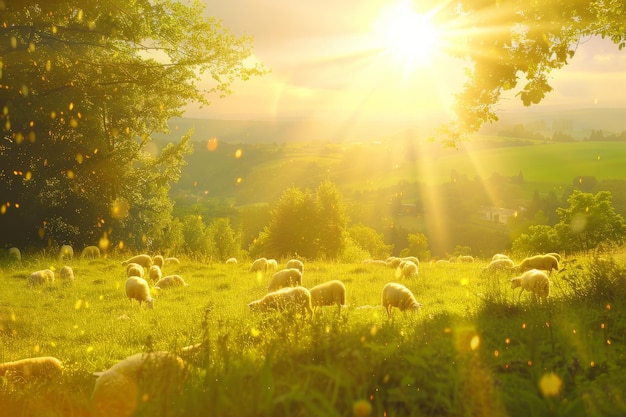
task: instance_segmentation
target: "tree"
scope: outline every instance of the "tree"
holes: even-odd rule
[[[530,226],[527,233],[523,233],[512,243],[512,251],[523,256],[527,256],[541,253],[560,252],[561,248],[556,231],[553,227],[546,225],[536,224]]]
[[[382,233],[378,233],[372,228],[359,223],[351,226],[348,229],[348,233],[351,238],[359,247],[368,252],[369,256],[376,259],[385,259],[390,256],[394,245],[386,244],[384,241],[384,237]]]
[[[318,229],[317,229],[318,255],[327,259],[335,259],[343,248],[346,236],[346,230],[348,218],[342,196],[334,183],[329,180],[324,180],[317,188],[315,197],[316,201],[317,221]]]
[[[194,215],[186,215],[182,221],[182,232],[184,240],[183,250],[189,254],[194,254],[207,255],[210,247],[210,241],[208,237],[207,228],[201,217]]]
[[[241,236],[232,229],[229,218],[217,218],[212,221],[207,230],[207,234],[210,244],[210,252],[213,259],[222,262],[231,257],[238,257],[241,250]]]
[[[183,4],[175,1],[85,2],[70,0],[43,2],[6,0],[0,6],[0,108],[0,192],[3,197],[0,209],[1,240],[23,245],[58,243],[87,244],[105,233],[132,246],[144,246],[161,239],[171,220],[171,203],[166,195],[170,184],[178,180],[184,156],[190,151],[189,136],[160,150],[152,142],[152,133],[167,131],[167,119],[182,115],[182,107],[192,101],[208,106],[211,97],[229,94],[232,82],[265,72],[260,65],[248,65],[246,60],[251,54],[251,38],[234,38],[216,19],[203,17],[204,6],[198,1]],[[209,74],[215,82],[203,89],[198,82],[202,74]]]
[[[430,259],[431,255],[429,248],[428,241],[427,237],[422,233],[409,233],[407,237],[408,241],[408,246],[400,251],[400,257],[412,256],[416,256],[418,259],[426,261]]]
[[[609,191],[600,191],[595,194],[574,190],[567,200],[569,207],[556,209],[560,219],[555,228],[562,246],[566,250],[586,252],[595,248],[602,244],[621,245],[626,241],[626,222],[623,216],[617,214],[611,202],[612,196]]]
[[[450,53],[470,63],[467,70],[467,81],[462,91],[458,94],[456,103],[457,123],[449,131],[454,141],[466,133],[476,132],[484,123],[498,120],[494,109],[504,91],[517,89],[520,84],[517,94],[525,106],[539,103],[552,89],[549,83],[549,78],[553,70],[563,67],[574,57],[577,45],[586,38],[596,36],[611,39],[621,50],[626,44],[626,32],[623,27],[623,17],[626,12],[626,3],[618,1],[610,2],[601,1],[563,0],[526,2],[510,1],[461,0],[443,8],[437,3],[437,20],[451,29],[449,33],[461,35],[451,41]]]

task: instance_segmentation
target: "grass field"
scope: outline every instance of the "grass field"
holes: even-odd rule
[[[309,287],[334,278],[346,283],[348,305],[338,317],[336,308],[326,307],[309,319],[289,312],[251,313],[246,304],[264,295],[269,277],[248,272],[249,261],[237,265],[203,264],[187,260],[165,269],[165,274],[179,273],[191,286],[157,291],[154,310],[131,306],[124,293],[125,273],[119,258],[71,261],[77,280],[68,286],[58,280],[53,286],[27,287],[27,278],[33,270],[63,266],[57,260],[40,257],[26,258],[21,265],[2,265],[0,275],[0,363],[35,356],[55,356],[65,364],[65,373],[57,380],[27,383],[0,377],[0,416],[96,416],[90,399],[96,378],[91,373],[105,370],[123,358],[141,352],[165,350],[181,354],[182,347],[202,342],[205,350],[187,360],[192,370],[181,391],[164,398],[139,394],[136,416],[479,416],[617,416],[626,414],[626,317],[626,269],[623,252],[606,260],[584,257],[567,259],[561,272],[552,274],[552,291],[548,305],[538,305],[528,293],[515,297],[505,276],[481,276],[484,260],[469,264],[421,264],[418,279],[396,278],[394,269],[373,265],[306,262],[302,285]],[[389,281],[401,282],[411,289],[422,306],[420,313],[403,313],[395,309],[391,319],[379,308],[381,287]]]

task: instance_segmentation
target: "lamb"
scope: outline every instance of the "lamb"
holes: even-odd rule
[[[0,377],[5,377],[17,381],[22,381],[26,382],[44,380],[50,380],[59,377],[63,371],[63,366],[61,361],[57,358],[48,356],[49,357],[40,357],[28,358],[10,362],[0,363]]]
[[[388,313],[388,317],[391,317],[392,313],[392,307],[396,307],[403,311],[407,310],[414,311],[418,311],[421,306],[416,300],[411,291],[403,285],[398,283],[388,283],[383,287],[382,294],[382,304]]]
[[[278,268],[278,264],[277,260],[273,259],[268,259],[266,269],[267,267],[267,271],[276,271]]]
[[[163,268],[165,261],[164,257],[161,255],[156,255],[152,257],[153,262],[153,265],[156,265],[160,267],[161,268]]]
[[[141,254],[132,257],[122,262],[122,266],[125,266],[131,263],[136,263],[142,266],[147,269],[148,269],[152,266],[153,262],[152,258],[149,255],[145,254]]]
[[[514,263],[511,259],[507,258],[501,258],[499,259],[493,260],[485,267],[481,270],[481,274],[491,274],[499,272],[506,272],[510,271],[515,267]]]
[[[146,353],[139,353],[128,357],[118,362],[104,372],[93,372],[97,377],[92,394],[92,405],[97,417],[129,417],[135,414],[139,404],[143,403],[142,407],[149,406],[153,411],[166,409],[167,404],[173,396],[180,392],[188,376],[189,371],[183,359],[173,353],[165,351],[157,351]]]
[[[190,286],[183,279],[180,275],[170,275],[162,278],[158,280],[155,284],[155,288],[159,289],[163,289],[175,287],[186,286]]]
[[[472,263],[474,262],[474,258],[472,256],[468,255],[463,255],[458,257],[458,262],[461,263]]]
[[[287,287],[267,294],[260,299],[247,304],[251,311],[258,312],[266,312],[272,310],[294,310],[299,312],[304,315],[308,314],[312,316],[313,312],[312,307],[310,290],[300,286],[298,287]]]
[[[72,260],[73,258],[74,252],[72,246],[68,245],[62,245],[59,251],[59,260],[63,261],[64,260]]]
[[[60,276],[63,281],[67,284],[71,284],[74,280],[75,278],[73,270],[70,266],[66,265],[61,268],[60,272]]]
[[[409,256],[401,258],[403,262],[404,261],[411,261],[417,265],[418,267],[419,265],[419,259],[417,257],[413,256]]]
[[[390,268],[396,268],[398,267],[402,260],[401,258],[392,256],[390,257],[388,257],[385,261],[386,265]]]
[[[127,279],[125,287],[127,297],[128,297],[132,307],[132,299],[138,300],[140,308],[142,302],[146,302],[149,308],[153,309],[154,303],[154,299],[151,297],[149,284],[146,280],[140,277],[136,276],[132,276]]]
[[[418,277],[418,265],[412,261],[408,260],[402,260],[396,269],[396,277],[399,278],[401,277],[408,278]]]
[[[559,267],[558,260],[554,256],[550,255],[538,255],[526,258],[518,265],[514,267],[515,271],[522,273],[532,269],[536,269],[543,270],[551,272],[554,268],[558,273]]]
[[[148,274],[150,281],[155,282],[159,281],[163,276],[161,268],[157,265],[152,265],[149,270]]]
[[[36,271],[31,274],[29,278],[29,284],[34,285],[53,284],[55,279],[54,271],[50,269],[45,269]]]
[[[548,253],[544,255],[548,255],[552,256],[557,259],[558,262],[561,262],[561,258],[560,254],[554,252],[550,252],[552,253]]]
[[[21,251],[16,247],[10,247],[8,251],[9,261],[12,262],[21,262]]]
[[[226,259],[225,263],[229,265],[236,265],[238,263],[236,258],[233,257]]]
[[[340,280],[332,280],[312,287],[309,291],[311,296],[311,302],[314,309],[320,308],[323,306],[329,306],[335,304],[338,306],[338,313],[341,314],[342,306],[346,304],[346,287]]]
[[[297,259],[292,259],[287,262],[286,267],[287,269],[291,269],[294,268],[299,270],[302,275],[304,271],[304,266],[303,262]]]
[[[255,260],[253,262],[249,270],[249,272],[263,272],[263,273],[267,271],[267,259],[263,257]]]
[[[90,258],[95,259],[100,258],[101,255],[99,247],[95,246],[86,246],[81,253],[81,258],[85,259]]]
[[[168,257],[164,259],[164,265],[171,264],[173,264],[180,265],[180,261],[178,258],[174,257]]]
[[[127,277],[136,276],[143,278],[145,273],[144,268],[140,265],[136,263],[131,263],[127,265],[126,269],[126,273]]]
[[[272,292],[284,287],[289,287],[298,286],[302,285],[302,273],[298,269],[292,268],[287,268],[289,269],[284,269],[277,272],[272,276],[268,287],[268,291]]]
[[[510,259],[507,255],[498,253],[493,255],[492,260],[493,261],[501,259]]]
[[[547,274],[543,271],[536,269],[530,269],[519,276],[515,277],[510,280],[512,290],[521,286],[520,297],[525,289],[533,293],[535,297],[539,297],[540,301],[547,301],[550,291],[550,281]]]

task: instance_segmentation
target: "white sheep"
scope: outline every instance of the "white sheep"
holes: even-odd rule
[[[149,405],[153,411],[160,410],[165,410],[171,398],[179,393],[188,377],[189,371],[183,359],[173,353],[164,351],[157,351],[146,353],[139,353],[128,357],[118,362],[105,371],[93,373],[97,377],[92,394],[92,404],[96,417],[129,417],[135,414],[138,404]]]
[[[161,268],[163,268],[165,261],[164,257],[161,255],[156,255],[152,257],[153,262],[153,265],[156,265],[160,267]]]
[[[249,272],[261,272],[265,273],[267,270],[267,259],[263,257],[262,257],[253,261],[253,262],[250,267]]]
[[[74,280],[75,278],[73,270],[71,266],[67,265],[66,265],[61,268],[60,273],[60,278],[67,284],[71,284]]]
[[[397,307],[401,311],[411,310],[412,311],[418,311],[422,305],[417,302],[411,291],[403,285],[398,283],[388,283],[383,287],[382,294],[382,304],[388,313],[388,317],[391,317],[393,307]]]
[[[514,263],[511,259],[507,258],[498,258],[500,259],[493,260],[485,267],[481,270],[481,274],[492,274],[500,272],[507,272],[511,271],[514,267]]]
[[[497,253],[492,256],[492,261],[498,260],[501,259],[510,259],[508,255]]]
[[[152,267],[153,261],[151,256],[150,258],[150,255],[145,254],[141,254],[132,257],[122,262],[122,266],[125,266],[131,263],[136,263],[142,266],[147,269],[149,269],[151,265]]]
[[[385,262],[388,267],[390,268],[394,268],[394,269],[398,267],[402,260],[401,258],[393,256],[389,256],[391,257],[386,258]]]
[[[10,247],[8,251],[8,255],[10,263],[11,262],[21,262],[21,251],[16,247]]]
[[[143,278],[145,273],[144,267],[136,263],[129,263],[126,267],[126,275],[127,277],[136,276]]]
[[[411,261],[417,265],[418,267],[419,265],[419,259],[417,257],[413,256],[409,256],[401,258],[404,261]]]
[[[180,263],[181,263],[179,259],[175,257],[168,257],[164,259],[164,265],[172,264],[176,265],[180,265]]]
[[[521,286],[520,299],[524,290],[532,292],[535,297],[539,297],[540,301],[547,301],[550,291],[550,281],[547,274],[545,272],[538,269],[530,269],[519,276],[515,277],[510,280],[512,290]]]
[[[418,276],[418,265],[412,261],[408,260],[402,260],[396,269],[396,274],[395,274],[397,278],[403,277],[404,278],[412,278]]]
[[[267,271],[276,271],[278,268],[278,264],[277,260],[273,259],[268,259],[267,262]]]
[[[160,289],[172,288],[173,287],[189,286],[180,275],[170,275],[162,278],[158,280],[155,284],[155,288]]]
[[[272,292],[284,287],[289,287],[298,286],[302,285],[302,273],[297,269],[293,268],[289,268],[278,271],[271,276],[270,282],[268,286],[268,291]]]
[[[157,265],[152,265],[149,270],[148,272],[148,276],[150,280],[150,281],[155,282],[159,281],[163,276],[163,274],[161,268]]]
[[[294,310],[306,315],[307,313],[312,316],[313,312],[312,307],[310,290],[300,286],[298,287],[290,287],[284,288],[268,293],[263,297],[248,304],[251,311],[260,312],[266,312],[272,310]]]
[[[225,262],[225,264],[232,265],[236,265],[238,262],[236,258],[232,257],[230,258],[228,258]]]
[[[304,265],[302,261],[297,259],[292,259],[288,261],[286,265],[286,269],[292,269],[294,268],[299,270],[302,275],[304,272]]]
[[[458,257],[458,262],[461,263],[472,263],[474,262],[474,258],[472,256],[468,255],[463,255]]]
[[[68,245],[62,245],[59,251],[59,260],[63,261],[64,260],[72,260],[73,258],[74,252],[72,246]]]
[[[142,302],[146,302],[149,308],[153,308],[154,304],[154,300],[151,296],[150,289],[148,282],[144,279],[140,277],[136,276],[132,276],[127,279],[125,287],[127,297],[128,297],[132,307],[132,300],[134,299],[138,301],[140,307]]]
[[[552,253],[548,253],[544,255],[549,255],[554,257],[555,258],[556,258],[559,263],[561,262],[561,258],[560,254],[554,252],[550,252]]]
[[[29,284],[34,285],[53,284],[55,279],[55,275],[53,270],[49,269],[42,269],[44,270],[39,270],[32,273],[29,278]]]
[[[320,308],[323,306],[330,306],[336,304],[338,307],[338,313],[341,313],[342,306],[346,304],[346,287],[340,280],[332,280],[317,285],[309,289],[311,297],[311,302],[314,309]]]
[[[28,358],[10,362],[0,363],[0,377],[4,377],[16,381],[27,381],[50,380],[60,376],[63,371],[63,366],[61,361],[57,358],[48,356],[49,357],[40,357]]]
[[[100,250],[98,246],[86,246],[81,253],[81,258],[85,259],[90,258],[95,259],[100,258],[101,254]]]
[[[526,258],[518,265],[514,267],[515,271],[522,273],[532,269],[536,269],[543,270],[550,272],[554,269],[554,270],[559,271],[559,265],[558,261],[554,256],[550,255],[537,255],[530,257]]]

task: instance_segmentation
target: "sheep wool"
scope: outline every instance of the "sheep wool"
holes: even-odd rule
[[[162,278],[158,280],[155,284],[155,288],[160,289],[172,288],[173,287],[190,286],[183,279],[180,275],[170,275]]]
[[[86,246],[81,253],[81,258],[88,259],[88,258],[95,259],[100,258],[101,254],[100,250],[98,246]]]
[[[492,261],[495,261],[501,259],[510,259],[507,255],[497,253],[499,254],[494,254],[492,258]]]
[[[277,260],[273,259],[268,259],[267,262],[267,270],[270,271],[276,271],[278,268],[278,264]]]
[[[267,259],[263,257],[255,260],[253,262],[249,270],[249,272],[266,272],[267,270]]]
[[[229,258],[224,262],[227,264],[232,265],[236,265],[238,263],[236,258],[232,257],[230,258]]]
[[[506,272],[511,271],[514,267],[514,263],[511,259],[507,258],[499,258],[501,259],[492,260],[486,267],[481,270],[481,274],[491,274],[499,272]]]
[[[285,269],[278,271],[272,275],[268,288],[269,292],[275,291],[281,288],[297,286],[302,285],[302,274],[299,270],[294,268]]]
[[[412,292],[408,288],[401,284],[397,283],[388,283],[383,287],[382,294],[382,305],[386,310],[390,318],[392,314],[392,308],[396,307],[401,311],[411,310],[412,311],[418,311],[421,306],[416,300]]]
[[[412,278],[418,276],[418,265],[412,261],[408,260],[402,260],[396,269],[396,277],[399,278],[401,277],[406,278]]]
[[[397,268],[402,261],[402,259],[398,257],[391,256],[391,257],[386,258],[385,262],[388,267],[391,268]]]
[[[417,257],[413,256],[402,257],[402,261],[410,261],[414,263],[418,266],[419,266],[419,259]]]
[[[163,276],[161,268],[157,265],[152,265],[149,270],[148,274],[150,281],[155,282],[159,281]]]
[[[59,260],[72,260],[73,258],[74,252],[72,246],[68,245],[62,245],[59,251]]]
[[[312,307],[310,290],[300,286],[298,287],[291,287],[283,288],[267,294],[260,299],[247,304],[251,311],[258,312],[265,312],[273,310],[290,310],[299,312],[304,315],[308,314],[312,316],[313,312]]]
[[[36,271],[30,275],[29,280],[29,285],[34,285],[53,284],[55,279],[54,271],[50,269],[46,269],[42,270]]]
[[[139,410],[141,415],[156,415],[165,408],[173,396],[180,392],[188,376],[188,369],[183,359],[172,353],[164,351],[158,351],[147,353],[139,353],[128,357],[115,364],[104,372],[94,372],[97,377],[92,394],[92,405],[97,417],[129,417]]]
[[[0,376],[8,378],[15,381],[24,381],[49,380],[57,377],[61,375],[63,371],[63,366],[61,361],[54,357],[37,357],[33,358],[28,358],[0,364]]]
[[[311,302],[314,309],[320,308],[324,306],[330,306],[336,304],[338,308],[339,315],[341,312],[342,306],[346,304],[346,287],[340,280],[332,280],[312,287],[309,291],[311,296]]]
[[[156,255],[152,257],[153,262],[153,265],[156,265],[160,267],[161,268],[163,268],[165,261],[164,257],[161,255]]]
[[[141,254],[132,257],[122,262],[122,266],[126,266],[131,263],[136,263],[147,269],[151,267],[153,263],[152,259],[149,255],[145,254]]]
[[[558,261],[554,256],[550,255],[537,255],[531,257],[525,258],[520,264],[515,267],[516,271],[522,273],[532,269],[544,270],[550,272],[554,269],[554,270],[559,271],[559,265]]]
[[[515,277],[510,280],[512,290],[521,286],[520,299],[524,289],[532,293],[542,301],[547,301],[550,291],[550,281],[547,274],[544,271],[536,269],[532,269],[525,272],[520,276]]]
[[[146,302],[149,308],[153,308],[154,300],[151,296],[150,292],[150,288],[148,282],[144,279],[140,277],[136,276],[132,276],[127,279],[125,287],[127,297],[128,297],[132,307],[132,300],[134,299],[138,301],[140,307],[142,302]]]
[[[60,277],[64,282],[69,284],[69,283],[73,282],[75,278],[73,270],[71,266],[66,265],[61,268],[60,273]]]
[[[291,269],[294,268],[299,270],[302,275],[304,271],[304,266],[303,262],[297,259],[292,259],[287,262],[286,267],[287,269]]]
[[[126,275],[127,277],[136,276],[143,278],[145,273],[144,269],[141,265],[134,263],[132,263],[127,265],[126,271]]]

